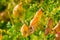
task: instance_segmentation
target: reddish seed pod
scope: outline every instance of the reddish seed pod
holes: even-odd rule
[[[49,32],[50,30],[49,26],[47,29],[46,27],[45,34],[46,36]]]
[[[56,33],[60,31],[60,20],[55,27],[53,29]]]
[[[60,40],[60,32],[57,32],[56,35],[55,40]]]
[[[45,30],[45,35],[47,35],[52,32],[52,30],[53,20],[50,18],[47,24],[47,28]]]

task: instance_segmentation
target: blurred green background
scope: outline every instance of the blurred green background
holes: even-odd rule
[[[45,29],[49,18],[52,18],[53,20],[53,24],[54,22],[53,27],[57,24],[60,19],[60,0],[0,0],[0,28],[2,32],[2,40],[54,40],[55,36],[55,34],[48,34],[45,38],[44,35],[44,31]],[[23,37],[21,34],[20,30],[23,24],[25,23],[29,26],[31,20],[39,9],[42,9],[43,11],[43,15],[39,23],[39,26],[37,30],[35,30],[37,31],[27,37]],[[22,6],[23,10],[21,13],[23,14],[22,18],[20,17],[18,17],[17,20],[15,16],[13,16],[13,11],[16,12],[13,10],[15,6],[19,4],[21,2],[22,2]],[[19,7],[20,9],[22,8],[20,7]],[[19,16],[21,16],[20,14]],[[18,14],[18,13],[17,12],[17,14]],[[14,19],[14,17],[15,17],[15,18]]]

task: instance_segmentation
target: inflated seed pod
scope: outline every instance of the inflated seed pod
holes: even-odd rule
[[[8,22],[10,19],[8,13],[8,11],[4,11],[0,13],[0,21],[3,21]]]
[[[29,34],[29,29],[27,25],[26,24],[22,24],[24,25],[21,27],[21,30],[22,36],[27,37]]]
[[[14,19],[18,19],[18,20],[23,18],[24,12],[23,5],[22,7],[22,2],[21,2],[15,6],[13,10],[13,17]]]
[[[45,35],[49,35],[47,34],[52,33],[52,30],[53,26],[52,28],[53,24],[53,20],[51,18],[48,20],[47,27],[45,30]]]
[[[54,26],[53,31],[57,32],[56,33],[60,31],[60,20],[55,27]]]
[[[57,32],[55,36],[56,36],[55,39],[56,40],[60,40],[60,32]]]
[[[23,7],[22,2],[21,2],[15,6],[13,10],[13,16],[14,22],[18,22],[21,21],[23,23],[25,13],[25,9]]]
[[[30,24],[29,29],[32,34],[37,28],[37,25],[41,18],[43,13],[41,9],[39,9],[33,18],[30,22]]]

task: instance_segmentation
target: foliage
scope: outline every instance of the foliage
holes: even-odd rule
[[[60,19],[60,0],[29,0],[31,1],[25,0],[0,0],[0,13],[1,11],[4,12],[5,10],[9,10],[7,11],[9,12],[7,16],[9,16],[10,20],[6,22],[4,20],[0,20],[0,29],[2,29],[2,37],[3,35],[2,40],[54,40],[55,38],[55,34],[50,33],[46,36],[44,35],[45,33],[46,26],[50,17],[51,18],[53,19],[53,27],[55,27],[55,26],[58,22]],[[24,23],[28,26],[29,26],[30,22],[36,13],[39,9],[42,9],[43,10],[43,14],[41,19],[40,20],[38,24],[38,27],[36,31],[32,34],[27,37],[23,37],[21,31],[20,30],[22,26]],[[14,7],[20,3],[21,1],[22,3],[22,7],[24,10],[24,12],[22,12],[23,16],[22,18],[20,17],[16,19],[18,20],[14,19],[13,12]],[[0,14],[1,16],[1,12]],[[19,8],[20,8],[20,7],[19,6]],[[17,14],[18,14],[18,13],[17,12]],[[3,31],[4,30],[6,31]]]

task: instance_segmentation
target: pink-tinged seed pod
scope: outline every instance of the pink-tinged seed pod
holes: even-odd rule
[[[60,32],[57,32],[55,36],[56,36],[55,39],[56,40],[60,40]]]
[[[57,32],[55,33],[60,32],[60,20],[55,27],[54,26],[53,31]]]

